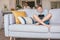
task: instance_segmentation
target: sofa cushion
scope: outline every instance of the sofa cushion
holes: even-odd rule
[[[51,24],[50,32],[56,32],[60,33],[60,23],[58,24]]]
[[[60,9],[52,9],[49,11],[52,15],[52,19],[51,17],[50,23],[60,23],[60,17],[59,19],[60,15]]]
[[[9,28],[10,31],[15,31],[20,32],[18,31],[27,32],[48,32],[48,28],[44,26],[40,25],[31,24],[33,25],[29,24],[30,25],[24,24],[26,25],[20,24],[13,24],[15,25],[10,25]]]

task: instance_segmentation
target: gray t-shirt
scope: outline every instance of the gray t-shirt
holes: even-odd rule
[[[42,10],[44,11],[41,13],[36,10],[35,10],[34,14],[38,16],[38,15],[43,14],[45,16],[49,13],[48,10],[44,9],[46,10]]]
[[[41,14],[43,14],[45,17],[49,12],[49,11],[45,9],[45,11],[44,9],[42,13],[41,13],[36,10],[32,11],[35,13],[30,17],[32,17],[34,21],[36,21],[33,17],[33,15],[37,15],[37,16]]]

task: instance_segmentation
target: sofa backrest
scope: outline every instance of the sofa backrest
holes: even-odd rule
[[[50,11],[48,12],[52,14],[52,18],[50,19],[50,23],[60,23],[60,17],[59,19],[60,15],[60,9],[50,9],[52,10],[48,10]],[[15,23],[15,19],[13,14],[11,13],[12,14],[8,14],[8,16],[5,16],[5,19],[7,17],[9,20],[9,24],[14,24]],[[34,14],[34,10],[30,9],[28,9],[23,11],[26,11],[27,16],[30,17]]]
[[[50,11],[48,12],[52,14],[52,18],[50,19],[50,23],[60,23],[60,17],[59,19],[60,15],[60,9],[50,9],[52,10],[48,10]],[[37,10],[33,9],[24,9],[24,10],[26,13],[28,17],[34,16],[32,15],[37,13],[34,12]]]
[[[60,23],[60,9],[52,9],[48,12],[52,14],[52,19],[51,17],[50,23]]]
[[[32,17],[34,13],[35,9],[21,9],[17,11],[25,11],[28,17]]]
[[[52,18],[50,19],[50,23],[60,23],[60,17],[59,19],[60,15],[60,9],[50,9],[52,10],[48,10],[50,11],[48,12],[52,14]],[[34,12],[36,15],[35,10],[36,9],[24,9],[24,10],[26,13],[28,17],[29,17],[33,16]]]

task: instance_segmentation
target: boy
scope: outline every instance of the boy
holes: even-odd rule
[[[38,24],[39,26],[39,24],[43,25],[47,27],[50,27],[49,22],[49,21],[52,16],[53,15],[46,10],[43,10],[42,5],[37,5],[37,9],[36,7],[37,11],[38,14],[34,14],[33,17]]]

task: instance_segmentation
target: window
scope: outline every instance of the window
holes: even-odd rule
[[[43,1],[41,0],[16,0],[16,9],[19,9],[21,5],[22,8],[24,4],[24,2],[28,1],[27,2],[30,7],[33,7],[37,4],[43,4],[41,2]]]
[[[21,0],[16,0],[16,9],[20,9],[21,8],[20,1]]]
[[[16,5],[19,5],[19,0],[16,0]]]
[[[60,8],[60,2],[51,2],[51,9],[53,9]]]
[[[36,0],[37,4],[41,3],[40,2],[40,0]]]
[[[42,0],[36,0],[37,5],[38,4],[42,4]]]

